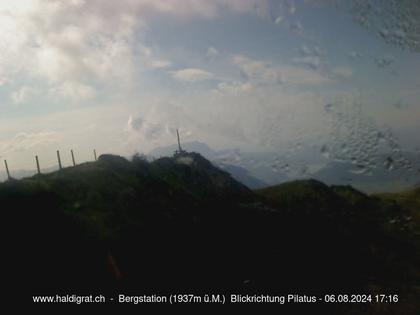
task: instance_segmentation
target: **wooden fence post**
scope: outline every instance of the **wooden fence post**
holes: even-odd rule
[[[62,169],[61,158],[60,157],[60,153],[58,149],[57,152],[57,157],[60,171]]]
[[[6,170],[7,174],[8,181],[9,180],[11,179],[8,166],[7,161],[8,160],[4,160]]]
[[[76,164],[73,150],[71,150],[71,154],[72,158],[73,166],[76,166]]]
[[[37,171],[39,175],[41,173],[40,168],[39,160],[37,154],[35,158],[36,159]]]
[[[97,160],[97,156],[96,149],[94,149],[94,158],[96,162]]]

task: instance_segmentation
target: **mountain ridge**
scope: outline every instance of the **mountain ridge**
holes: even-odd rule
[[[269,289],[273,294],[303,288],[315,292],[354,290],[374,285],[384,290],[392,288],[402,293],[413,292],[411,286],[404,289],[404,279],[418,279],[418,257],[414,254],[418,244],[412,234],[396,233],[398,226],[386,223],[402,210],[399,206],[359,192],[349,187],[331,186],[312,180],[293,182],[254,192],[238,182],[197,153],[184,153],[150,162],[140,156],[134,156],[131,161],[118,156],[102,155],[98,160],[47,174],[42,174],[21,180],[12,180],[0,184],[0,201],[3,206],[2,232],[9,241],[4,253],[14,263],[9,267],[14,277],[6,282],[11,290],[19,291],[56,293],[70,290],[112,292],[123,289],[134,292],[154,291],[159,292],[188,291],[207,292],[211,288],[218,290],[256,292]],[[410,274],[402,274],[402,266],[409,266]]]

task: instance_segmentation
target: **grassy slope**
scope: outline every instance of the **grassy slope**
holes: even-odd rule
[[[420,187],[404,192],[400,193],[396,193],[376,194],[375,196],[381,199],[385,202],[392,203],[400,206],[404,211],[394,218],[393,219],[392,223],[399,227],[400,230],[409,232],[413,234],[418,237],[420,237]]]
[[[163,267],[169,257],[185,254],[194,246],[194,236],[201,235],[203,241],[212,241],[204,238],[204,232],[210,229],[209,222],[222,218],[220,203],[232,209],[218,228],[232,220],[237,199],[245,200],[253,193],[244,186],[236,182],[226,173],[215,168],[199,155],[190,154],[193,163],[186,165],[172,158],[164,158],[148,163],[140,159],[130,162],[122,158],[113,156],[102,156],[96,163],[87,163],[53,173],[40,175],[17,181],[13,180],[0,184],[0,200],[3,210],[2,227],[3,237],[11,240],[7,249],[15,259],[10,266],[17,274],[14,283],[19,279],[28,289],[49,288],[76,288],[113,287],[115,280],[109,272],[109,256],[118,262],[119,267],[127,276],[128,287],[150,268],[162,267],[162,279],[155,281],[150,274],[141,280],[145,283],[165,281],[165,268],[167,281],[174,284],[176,280],[170,280],[173,270]],[[156,255],[159,261],[144,258]],[[200,224],[205,219],[206,225]]]
[[[390,196],[370,197],[347,186],[329,187],[317,181],[297,181],[253,192],[235,181],[226,173],[215,168],[198,154],[189,154],[185,157],[164,158],[148,163],[138,158],[131,162],[115,156],[104,156],[97,162],[84,164],[49,174],[39,175],[27,179],[0,184],[0,201],[3,211],[1,227],[8,245],[5,249],[10,262],[11,288],[32,290],[38,294],[43,290],[64,291],[86,289],[90,294],[95,287],[101,292],[118,288],[133,289],[137,295],[143,290],[198,289],[232,289],[259,293],[270,288],[271,293],[306,289],[317,292],[347,290],[381,293],[398,291],[406,297],[400,314],[415,314],[410,309],[414,303],[411,298],[419,279],[419,242],[412,230],[390,222],[396,218],[403,217],[410,211],[411,221],[418,223],[418,199],[413,199],[413,193],[409,193],[396,203]],[[371,308],[372,314],[393,314],[393,307],[375,313]]]
[[[312,216],[301,218],[301,212],[330,218],[335,224],[348,228],[348,233],[353,233],[354,239],[359,238],[359,246],[368,248],[367,261],[375,261],[373,266],[366,265],[367,269],[374,269],[368,275],[366,283],[357,291],[378,294],[386,292],[400,293],[404,300],[397,305],[374,305],[368,308],[358,305],[350,308],[345,306],[342,311],[351,314],[393,314],[416,313],[420,307],[417,297],[420,293],[420,240],[419,236],[420,212],[420,190],[416,189],[405,193],[393,194],[384,194],[369,196],[358,191],[349,186],[333,186],[329,187],[315,180],[304,180],[286,183],[276,186],[258,190],[257,193],[267,198],[269,202],[282,209],[286,209],[304,221]]]

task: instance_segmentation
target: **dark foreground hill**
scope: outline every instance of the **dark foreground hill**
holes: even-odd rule
[[[329,187],[317,181],[297,181],[253,192],[197,154],[189,153],[148,162],[136,156],[132,162],[118,156],[104,155],[98,161],[17,181],[13,180],[0,184],[1,224],[3,247],[2,256],[6,278],[5,285],[8,292],[32,295],[49,294],[130,292],[135,295],[158,293],[200,293],[304,294],[345,293],[400,294],[400,305],[384,306],[376,313],[376,307],[361,305],[365,314],[415,314],[416,296],[419,292],[420,262],[418,233],[393,221],[404,216],[406,209],[395,201],[365,195],[349,187]],[[358,309],[357,305],[347,309]]]

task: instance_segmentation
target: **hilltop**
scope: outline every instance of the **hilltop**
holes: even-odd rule
[[[205,143],[194,141],[183,143],[183,148],[190,152],[196,152],[203,156],[216,166],[229,172],[233,178],[252,189],[267,187],[271,184],[287,181],[289,177],[279,172],[273,172],[269,161],[276,155],[272,152],[243,152],[238,149],[232,149],[214,150]],[[156,157],[169,156],[179,148],[175,145],[171,145],[156,148],[149,152],[150,157]],[[262,163],[256,163],[256,161],[262,161]]]
[[[189,256],[198,236],[203,242],[217,240],[218,236],[213,237],[214,231],[208,231],[214,228],[221,232],[237,209],[239,202],[252,199],[253,192],[232,178],[229,174],[215,167],[199,154],[191,153],[171,158],[166,157],[150,162],[136,155],[131,162],[119,156],[103,155],[95,162],[91,162],[47,174],[42,174],[20,180],[11,180],[0,184],[0,201],[3,209],[2,230],[10,241],[11,257],[17,257],[13,264],[18,276],[12,282],[20,280],[26,285],[35,289],[45,286],[46,291],[56,288],[112,287],[117,279],[116,274],[124,274],[124,284],[129,287],[141,277],[143,285],[162,282],[176,284],[172,277],[177,276],[169,266],[176,267],[176,257]],[[161,264],[161,279],[155,280],[156,274],[149,273],[149,268],[156,268]],[[118,270],[108,271],[110,258]],[[200,246],[206,246],[202,242],[193,252],[200,256]],[[178,268],[188,270],[180,261]],[[165,271],[168,278],[164,279]],[[216,219],[222,221],[217,224]]]
[[[420,238],[420,186],[417,185],[416,188],[404,192],[398,193],[390,193],[376,194],[375,196],[379,198],[385,202],[390,203],[397,205],[405,210],[392,220],[392,224],[399,226],[399,229],[403,231],[409,232],[415,235]]]
[[[10,278],[6,283],[9,289],[18,292],[26,291],[36,294],[76,291],[119,292],[207,292],[211,290],[261,293],[302,292],[303,288],[308,292],[397,292],[405,295],[404,314],[409,314],[420,273],[419,240],[413,230],[401,230],[401,225],[392,222],[408,211],[417,211],[416,206],[407,210],[404,205],[375,196],[368,196],[348,186],[328,186],[315,180],[295,181],[253,192],[197,153],[186,153],[150,161],[136,155],[131,161],[118,156],[102,155],[97,162],[86,163],[48,174],[42,174],[17,181],[13,180],[0,184],[0,202],[2,206],[2,229],[7,245],[4,250]]]

